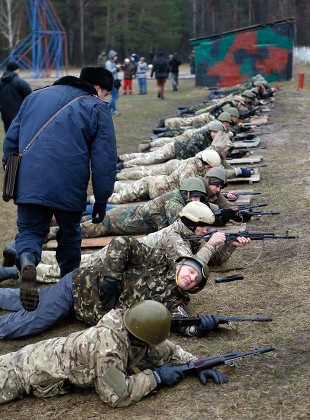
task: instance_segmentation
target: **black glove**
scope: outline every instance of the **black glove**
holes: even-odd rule
[[[206,314],[199,317],[201,321],[196,331],[196,336],[201,337],[203,337],[210,332],[218,328],[219,323],[218,316]]]
[[[153,367],[152,370],[154,374],[154,376],[158,385],[165,386],[173,386],[175,385],[182,379],[184,375],[180,368],[177,367],[179,366],[173,366],[170,364],[165,364],[159,367]]]
[[[208,380],[209,379],[213,380],[216,384],[222,384],[228,382],[228,376],[214,369],[204,369],[206,370],[202,370],[197,373],[197,376],[200,382],[205,386]]]
[[[100,300],[102,305],[105,310],[110,310],[114,307],[116,300],[117,300],[122,289],[122,285],[120,281],[116,279],[105,276],[104,279],[103,283],[100,285],[99,290],[99,294]]]
[[[242,219],[243,222],[246,222],[252,219],[250,218],[254,215],[250,213],[252,212],[246,211],[239,211],[238,213]]]
[[[93,224],[97,224],[102,222],[105,216],[106,212],[106,204],[102,205],[97,205],[96,201],[95,204],[93,206],[92,218],[92,222]]]
[[[234,169],[236,176],[251,177],[252,173],[250,172],[252,171],[246,168],[243,168],[237,167],[235,168]]]
[[[220,219],[224,226],[230,219],[234,219],[236,211],[228,208],[225,208],[220,210]]]

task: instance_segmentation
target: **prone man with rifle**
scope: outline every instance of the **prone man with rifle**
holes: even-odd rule
[[[199,359],[168,339],[171,327],[171,313],[162,303],[152,300],[146,300],[137,303],[125,310],[116,309],[103,316],[97,324],[89,329],[72,333],[67,337],[58,337],[33,343],[19,350],[0,357],[0,367],[2,374],[0,393],[0,405],[30,395],[43,398],[57,396],[84,388],[94,388],[100,399],[113,408],[128,406],[137,402],[157,388],[174,386],[187,374],[194,374],[204,386],[210,379],[219,385],[228,382],[228,376],[215,368],[222,365],[233,365],[236,360],[265,353],[275,349],[271,346],[258,348],[242,353],[236,352]],[[20,369],[22,361],[27,362],[28,369]]]

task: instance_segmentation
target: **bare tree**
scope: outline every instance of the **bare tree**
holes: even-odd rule
[[[0,32],[6,41],[7,39],[9,53],[10,51],[11,53],[14,48],[19,42],[20,25],[21,19],[19,19],[19,15],[18,11],[20,7],[20,0],[0,0]]]

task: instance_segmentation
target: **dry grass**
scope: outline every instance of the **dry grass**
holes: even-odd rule
[[[222,284],[215,284],[214,279],[218,273],[212,272],[207,288],[193,298],[189,309],[192,314],[207,312],[211,313],[250,316],[259,315],[268,315],[274,318],[273,323],[240,323],[237,330],[225,329],[204,339],[189,339],[175,335],[174,339],[188,350],[200,356],[211,355],[239,350],[244,351],[257,346],[275,345],[276,351],[268,354],[240,361],[236,370],[230,374],[230,382],[222,386],[211,384],[204,388],[195,378],[188,378],[172,389],[163,389],[156,395],[149,397],[132,407],[121,409],[110,409],[102,403],[94,392],[86,391],[44,401],[31,398],[5,405],[1,408],[3,419],[67,419],[71,418],[90,419],[97,418],[122,419],[128,417],[166,419],[278,419],[305,419],[310,417],[309,390],[310,381],[309,350],[309,253],[310,235],[309,222],[310,210],[308,116],[310,107],[310,66],[294,67],[294,79],[290,82],[280,83],[281,89],[270,115],[270,134],[262,137],[262,143],[269,148],[261,151],[268,166],[261,170],[262,175],[261,182],[253,187],[263,194],[253,202],[268,202],[270,210],[281,211],[280,216],[266,217],[250,222],[249,229],[254,230],[274,231],[282,235],[288,228],[289,233],[298,235],[300,239],[259,242],[252,243],[247,249],[237,251],[224,268],[231,268],[229,274],[243,272],[245,280]],[[120,97],[119,108],[122,114],[115,122],[120,153],[126,150],[135,151],[142,139],[149,135],[159,117],[173,114],[178,105],[200,102],[205,96],[206,90],[194,88],[192,80],[181,80],[181,89],[178,93],[167,92],[167,98],[164,102],[156,99],[154,81],[149,82],[150,94],[144,96]],[[14,340],[1,343],[1,354],[17,349],[23,345],[53,336],[64,335],[81,328],[82,324],[70,319],[37,338]],[[15,233],[15,205],[1,203],[1,245],[12,239]],[[297,77],[299,70],[306,73],[304,90],[297,91]],[[12,282],[4,282],[1,286],[16,285]]]

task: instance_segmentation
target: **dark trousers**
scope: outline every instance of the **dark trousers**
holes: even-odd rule
[[[16,237],[16,266],[20,269],[19,259],[21,254],[28,251],[33,252],[36,258],[36,265],[40,262],[41,258],[42,247],[48,233],[52,217],[55,216],[59,229],[56,237],[58,244],[56,252],[56,258],[61,271],[62,276],[76,268],[79,267],[81,258],[81,236],[80,221],[82,212],[76,212],[66,211],[44,206],[29,204],[20,204],[18,207],[18,214],[17,219],[18,233]]]

